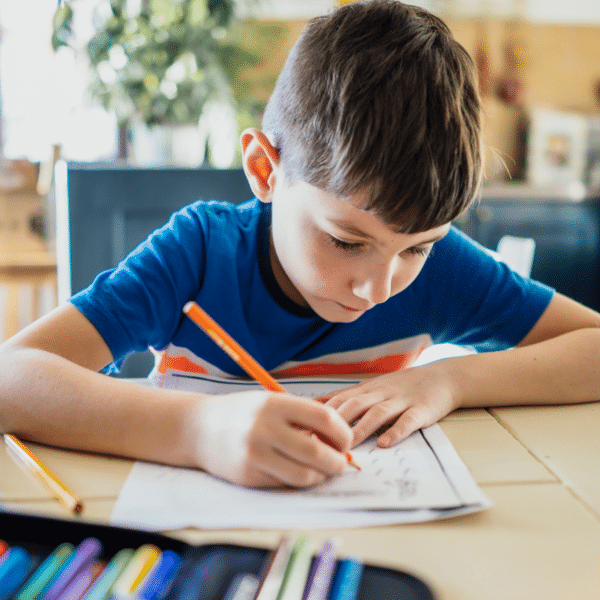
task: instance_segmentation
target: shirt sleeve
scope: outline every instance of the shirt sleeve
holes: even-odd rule
[[[104,338],[114,357],[114,362],[105,369],[110,372],[118,371],[127,354],[136,351],[143,351],[151,346],[159,350],[167,345],[182,318],[182,307],[201,286],[204,268],[207,229],[206,218],[199,202],[188,206],[173,214],[168,223],[153,233],[113,269],[100,273],[88,287],[72,297],[69,301],[86,316]]]
[[[431,308],[426,314],[430,320],[429,328],[435,343],[447,342],[472,347],[479,351],[499,350],[516,346],[534,326],[552,299],[555,290],[539,282],[521,276],[510,269],[506,264],[495,259],[481,246],[453,227],[447,237],[435,245],[433,254],[426,264],[424,277],[420,284],[423,288]]]

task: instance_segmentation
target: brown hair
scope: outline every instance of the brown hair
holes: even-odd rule
[[[364,208],[405,233],[420,232],[448,223],[466,209],[479,190],[482,170],[481,115],[475,72],[471,58],[440,19],[423,9],[393,0],[373,0],[343,5],[331,13],[311,20],[290,53],[264,114],[263,129],[272,134],[287,178],[292,182],[299,179],[342,198],[362,190],[371,190],[371,198]]]

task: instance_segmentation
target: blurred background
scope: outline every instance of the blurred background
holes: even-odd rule
[[[330,11],[340,0],[61,0],[0,0],[0,342],[58,304],[55,163],[134,170],[183,169],[236,170],[239,166],[239,132],[246,127],[259,125],[266,101],[291,46],[309,18]],[[600,303],[598,247],[600,220],[595,213],[600,184],[600,1],[591,0],[424,0],[416,3],[442,16],[476,61],[485,114],[486,174],[483,201],[457,224],[486,245],[494,247],[499,236],[506,232],[536,239],[537,245],[533,275],[546,280],[546,270],[559,264],[563,270],[550,284],[576,277],[564,290],[594,308]]]

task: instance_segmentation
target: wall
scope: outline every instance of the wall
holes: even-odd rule
[[[524,22],[515,24],[497,21],[484,22],[475,20],[448,20],[457,39],[475,56],[479,44],[483,43],[488,55],[491,92],[484,100],[484,107],[487,120],[486,141],[504,157],[510,175],[514,177],[521,175],[523,156],[523,140],[521,130],[531,109],[537,106],[551,107],[560,110],[588,113],[600,113],[600,63],[597,58],[600,45],[600,26]],[[511,43],[516,44],[519,62],[516,74],[522,81],[522,94],[518,104],[509,105],[499,100],[494,93],[498,81],[508,70],[504,47]],[[491,159],[488,178],[502,177],[502,168]]]

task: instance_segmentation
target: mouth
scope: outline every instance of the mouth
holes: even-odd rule
[[[337,305],[343,309],[347,311],[356,313],[361,312],[366,312],[371,307],[363,308],[354,308],[343,304],[338,302],[336,302]]]

